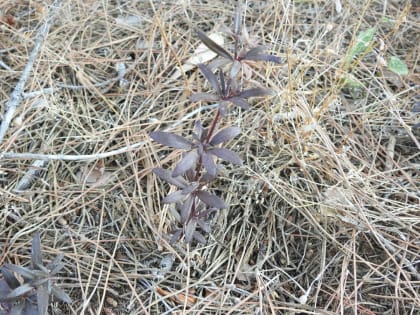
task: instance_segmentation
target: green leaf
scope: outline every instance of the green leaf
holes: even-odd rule
[[[353,59],[353,58],[362,53],[364,53],[368,50],[371,43],[376,32],[376,28],[374,27],[364,31],[360,32],[357,37],[356,41],[350,50],[350,51],[346,59],[346,66],[350,65]]]
[[[398,57],[392,56],[388,62],[388,68],[393,72],[400,75],[408,75],[408,69],[405,63],[400,59]]]

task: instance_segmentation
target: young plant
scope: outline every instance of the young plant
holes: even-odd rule
[[[47,312],[50,296],[51,295],[64,302],[68,303],[72,303],[71,298],[62,290],[54,284],[56,274],[65,266],[62,262],[63,254],[58,255],[52,262],[45,266],[43,263],[40,237],[38,231],[33,236],[31,252],[31,267],[28,268],[12,264],[5,264],[1,269],[3,278],[0,282],[0,305],[4,310],[0,310],[0,314],[29,315],[45,315]],[[18,280],[14,273],[20,275],[23,280],[23,284]]]
[[[210,227],[206,220],[210,213],[227,207],[224,201],[214,194],[209,192],[210,185],[221,171],[221,165],[217,163],[218,159],[237,165],[242,165],[242,161],[238,154],[222,146],[240,134],[240,128],[235,126],[219,127],[221,118],[227,115],[230,103],[245,110],[250,109],[249,98],[273,95],[273,91],[265,88],[244,88],[240,70],[246,61],[268,61],[280,63],[280,58],[265,53],[266,47],[261,46],[245,49],[241,41],[241,18],[240,9],[237,8],[234,20],[234,29],[232,34],[234,39],[234,52],[230,53],[207,36],[202,31],[197,31],[198,36],[205,45],[219,56],[218,65],[229,65],[227,69],[217,68],[218,76],[214,73],[211,66],[202,64],[198,65],[200,71],[209,82],[213,90],[211,93],[196,93],[191,96],[190,101],[195,102],[200,101],[217,102],[218,106],[214,113],[214,117],[210,125],[206,129],[201,121],[196,121],[195,130],[189,139],[169,132],[155,131],[150,133],[150,137],[155,141],[163,145],[176,149],[185,150],[180,161],[176,164],[172,171],[160,168],[156,168],[152,171],[161,179],[178,188],[175,192],[170,194],[163,199],[163,203],[175,203],[173,214],[182,227],[174,228],[171,243],[175,242],[183,238],[186,244],[194,240],[205,244],[205,239],[202,233],[210,233]]]

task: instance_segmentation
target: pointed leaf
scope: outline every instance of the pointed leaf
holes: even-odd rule
[[[51,270],[50,273],[51,275],[55,275],[56,274],[61,270],[63,269],[65,265],[64,264],[62,261],[63,257],[64,259],[64,254],[62,253],[56,256],[56,257],[52,262],[47,265],[47,268]]]
[[[192,182],[192,183],[188,185],[188,186],[183,189],[182,188],[182,193],[185,195],[187,195],[194,191],[195,190],[199,187],[199,183],[197,182]]]
[[[37,307],[36,303],[32,302],[33,301],[24,300],[24,308],[22,314],[23,315],[39,315],[38,307]],[[12,314],[10,315],[15,315],[12,311]]]
[[[227,207],[223,200],[222,200],[218,197],[215,195],[213,195],[206,191],[202,190],[198,192],[197,191],[197,196],[202,202],[211,207],[217,208],[218,209],[222,209]]]
[[[250,104],[243,98],[239,97],[232,97],[228,99],[230,100],[229,101],[235,105],[240,107],[245,110],[249,109],[250,108]]]
[[[171,133],[159,131],[154,131],[149,134],[150,137],[155,141],[163,145],[178,149],[187,149],[185,150],[191,149],[192,143],[184,137]]]
[[[196,226],[196,222],[194,220],[190,220],[192,221],[189,221],[185,228],[185,243],[190,243],[193,237],[193,234],[195,230]]]
[[[200,227],[204,232],[208,233],[210,232],[210,228],[209,224],[205,222],[201,219],[198,219],[197,222]]]
[[[4,267],[13,272],[15,272],[19,274],[28,279],[33,279],[36,274],[35,272],[27,268],[11,264],[5,264]]]
[[[219,100],[221,98],[217,95],[208,93],[196,93],[192,95],[189,98],[191,102],[205,101],[210,102],[214,102]]]
[[[204,151],[201,157],[203,166],[206,170],[211,176],[215,176],[217,171],[216,165],[213,159],[213,157],[205,152]]]
[[[175,177],[179,176],[183,174],[188,170],[194,168],[198,159],[198,154],[195,150],[187,153],[178,163],[172,173],[172,176]]]
[[[223,48],[211,39],[205,34],[202,32],[198,30],[196,32],[201,41],[211,50],[223,57],[231,60],[233,59],[231,55]]]
[[[14,304],[10,313],[10,315],[27,315],[27,311],[24,312],[24,308],[27,307],[28,303],[27,305],[26,300],[22,300],[15,304]],[[37,312],[36,315],[38,315]]]
[[[34,289],[33,286],[27,283],[25,284],[23,284],[10,292],[7,296],[4,297],[5,300],[9,300],[10,301],[22,296],[28,293]]]
[[[38,231],[34,233],[32,242],[31,253],[31,257],[32,267],[33,269],[37,269],[38,267],[36,266],[43,264],[42,259],[41,242],[39,233]]]
[[[186,180],[184,178],[180,177],[174,177],[172,176],[172,172],[168,170],[160,168],[154,168],[153,171],[153,173],[157,175],[158,177],[167,182],[178,187],[179,188],[185,188],[188,184]]]
[[[245,90],[241,92],[238,96],[238,97],[246,99],[252,97],[275,96],[275,92],[274,91],[270,89],[260,88],[250,88],[252,89]]]
[[[9,288],[13,289],[17,288],[20,284],[12,272],[10,272],[7,268],[3,268],[2,271],[2,273],[4,280],[5,281]]]
[[[205,238],[200,232],[196,231],[194,231],[193,234],[193,238],[197,240],[200,243],[204,244],[206,243],[206,239]]]
[[[237,75],[242,68],[242,64],[237,60],[235,60],[232,65],[229,72],[229,78],[232,80],[234,80]]]
[[[192,204],[193,202],[193,198],[189,197],[181,206],[180,213],[181,219],[181,223],[183,224],[187,222],[190,217]]]
[[[66,293],[61,289],[55,286],[52,286],[51,291],[52,289],[52,294],[58,299],[66,303],[71,304],[72,302],[72,300],[67,293]]]
[[[200,70],[204,76],[210,83],[218,95],[221,95],[221,91],[220,88],[219,83],[216,76],[207,66],[203,64],[199,64],[198,66]]]
[[[49,293],[47,288],[47,284],[43,284],[45,285],[38,286],[37,289],[37,303],[38,307],[39,315],[46,315],[47,313],[49,301]]]
[[[168,195],[161,201],[164,203],[174,203],[179,201],[185,198],[185,194],[183,194],[181,190],[177,190],[179,191],[175,191],[175,192]]]
[[[179,240],[181,237],[183,231],[180,229],[178,229],[173,235],[170,240],[170,244],[174,244],[175,242],[179,241]]]
[[[217,132],[217,134],[211,139],[210,144],[215,145],[228,141],[239,135],[241,131],[239,127],[227,127],[229,128],[225,128]]]
[[[240,59],[243,60],[264,61],[270,61],[276,63],[281,63],[281,59],[279,57],[269,54],[264,53],[267,49],[267,47],[263,46],[258,46],[251,49],[243,55]]]
[[[235,10],[234,23],[234,33],[235,35],[239,35],[240,33],[241,25],[242,21],[241,10],[240,4],[239,6],[238,4]]]
[[[279,64],[281,63],[281,61],[280,57],[268,54],[255,54],[257,55],[247,56],[243,57],[242,60],[262,61],[266,61],[273,62]]]
[[[225,148],[214,148],[207,151],[207,152],[216,156],[224,160],[232,163],[236,165],[242,165],[242,159],[234,152]]]

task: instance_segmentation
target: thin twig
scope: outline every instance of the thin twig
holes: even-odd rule
[[[5,159],[25,159],[48,160],[75,161],[87,161],[101,159],[125,153],[138,148],[146,144],[146,141],[142,141],[137,143],[120,148],[112,151],[101,153],[97,153],[85,155],[48,154],[24,153],[6,152],[0,154],[0,160]],[[209,108],[213,108],[217,106],[217,103],[212,105],[200,107],[184,116],[183,118],[173,124],[169,127],[164,130],[168,131],[172,129],[199,112],[208,110]]]
[[[42,44],[49,30],[51,24],[56,13],[61,5],[62,0],[56,0],[52,6],[50,13],[45,22],[39,29],[36,35],[34,42],[35,42],[34,47],[30,53],[28,61],[16,86],[12,93],[8,103],[6,105],[6,111],[4,115],[3,120],[0,126],[0,143],[2,143],[5,135],[9,127],[15,112],[17,108],[20,104],[23,99],[23,92],[25,84],[28,79],[34,63],[39,53]]]

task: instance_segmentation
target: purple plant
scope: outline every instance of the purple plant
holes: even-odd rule
[[[11,264],[6,264],[0,269],[3,277],[0,281],[0,315],[6,314],[25,315],[46,315],[50,299],[50,295],[60,300],[67,303],[72,303],[71,298],[61,289],[55,285],[57,274],[64,266],[62,262],[63,254],[58,255],[51,263],[44,265],[42,257],[40,234],[36,232],[33,237],[31,252],[31,267],[29,268]],[[14,273],[18,274],[23,278],[23,283],[19,282]]]
[[[245,110],[250,109],[249,98],[274,95],[272,90],[263,88],[243,88],[243,80],[240,75],[240,70],[243,62],[247,60],[258,61],[269,61],[280,64],[280,58],[265,53],[266,47],[259,46],[248,49],[240,49],[241,43],[241,13],[238,7],[235,13],[233,34],[234,42],[234,52],[230,53],[212,40],[201,31],[197,31],[197,35],[206,46],[225,61],[221,62],[229,65],[225,75],[223,68],[217,68],[218,76],[212,71],[212,67],[202,64],[198,65],[200,71],[209,82],[213,90],[212,92],[193,94],[190,98],[191,102],[203,101],[212,102],[217,102],[218,106],[213,119],[209,127],[205,128],[200,120],[195,122],[195,130],[189,139],[169,132],[155,131],[150,133],[150,137],[155,141],[163,145],[176,149],[185,150],[180,161],[175,165],[172,171],[160,168],[156,168],[152,171],[161,179],[178,188],[175,192],[168,195],[163,199],[163,203],[175,203],[175,216],[181,226],[174,229],[171,243],[176,242],[184,237],[184,241],[188,243],[194,240],[205,244],[205,238],[202,233],[210,233],[210,227],[206,220],[211,213],[228,207],[224,201],[209,191],[210,183],[214,180],[221,170],[221,165],[217,163],[218,159],[237,165],[242,165],[242,160],[237,153],[223,147],[228,142],[240,134],[240,128],[235,126],[221,128],[219,125],[222,118],[228,113],[230,103]]]

